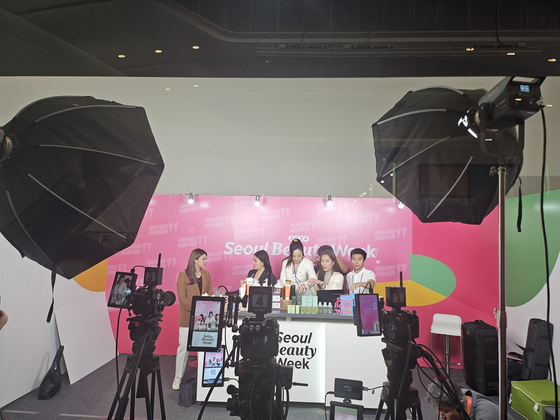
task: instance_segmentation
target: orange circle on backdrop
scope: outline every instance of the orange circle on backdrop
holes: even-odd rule
[[[106,289],[107,280],[107,276],[108,260],[104,260],[96,265],[74,277],[74,281],[79,285],[85,289],[94,292],[104,292]]]

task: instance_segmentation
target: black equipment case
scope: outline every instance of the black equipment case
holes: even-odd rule
[[[547,330],[547,321],[534,318],[529,321],[526,345],[523,354],[523,362],[521,372],[521,380],[535,380],[548,378],[548,368],[550,356],[550,348]],[[551,340],[553,335],[553,325],[549,323],[550,327],[550,334]]]
[[[481,320],[477,320],[473,322],[465,322],[462,326],[463,333],[464,361],[467,385],[476,391],[485,395],[498,395],[499,391],[499,372],[498,349],[498,335],[497,328],[488,324]]]

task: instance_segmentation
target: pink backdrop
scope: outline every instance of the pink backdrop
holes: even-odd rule
[[[229,289],[236,289],[252,267],[253,253],[263,248],[269,253],[274,273],[279,278],[282,259],[288,255],[288,246],[294,237],[300,238],[304,244],[306,256],[316,255],[318,247],[325,244],[332,245],[338,257],[345,261],[350,268],[350,250],[361,246],[367,253],[366,267],[376,273],[378,283],[398,280],[401,270],[405,279],[410,279],[409,262],[413,246],[412,236],[413,216],[407,208],[398,209],[396,199],[335,198],[331,207],[327,206],[325,198],[262,197],[260,207],[254,206],[254,197],[240,196],[196,196],[194,205],[188,204],[186,195],[162,195],[153,197],[135,242],[132,246],[109,259],[107,282],[109,291],[116,271],[129,271],[134,265],[157,266],[158,253],[162,254],[161,264],[164,268],[162,289],[176,292],[176,280],[180,271],[185,270],[191,250],[200,247],[208,253],[207,269],[211,273],[214,289],[222,284]],[[157,342],[157,354],[175,354],[177,348],[179,307],[177,303],[171,307],[165,308],[161,334]],[[119,346],[120,352],[131,352],[131,346],[125,321],[127,314],[122,313]],[[118,310],[110,308],[110,317],[115,328]],[[140,286],[143,279],[143,270],[138,268]]]

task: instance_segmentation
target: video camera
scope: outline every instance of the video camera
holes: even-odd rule
[[[262,418],[277,420],[284,419],[288,412],[283,412],[283,390],[288,391],[292,385],[293,367],[278,365],[275,358],[279,351],[279,325],[276,319],[264,317],[272,311],[272,287],[252,287],[248,296],[241,297],[237,291],[227,293],[228,301],[227,313],[224,320],[223,307],[220,312],[220,320],[219,330],[226,325],[239,334],[233,336],[234,346],[223,367],[231,366],[235,368],[235,374],[238,378],[238,386],[229,385],[226,392],[231,396],[227,401],[226,408],[232,416],[238,416],[243,420]],[[223,298],[213,297],[195,297],[193,309],[191,313],[191,330],[196,328],[197,319],[204,316],[203,310],[197,310],[203,301],[211,302]],[[245,317],[238,328],[239,304],[246,306],[248,302],[248,312],[254,313],[256,317]],[[221,334],[215,347],[206,349],[206,351],[216,351],[221,345]],[[189,336],[188,350],[193,344],[198,338]],[[208,336],[208,342],[212,341]]]

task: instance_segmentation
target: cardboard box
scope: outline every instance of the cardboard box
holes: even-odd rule
[[[516,411],[525,417],[530,420],[545,420],[545,407],[554,406],[555,401],[554,388],[553,382],[546,380],[531,380],[529,381],[512,381],[511,386],[511,407]],[[557,390],[560,394],[560,385]]]

